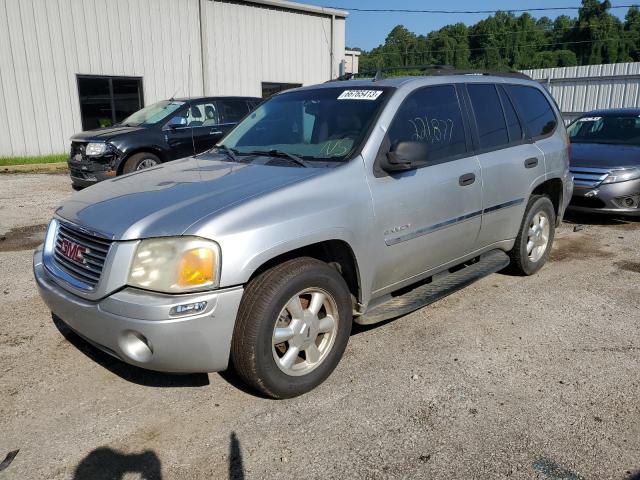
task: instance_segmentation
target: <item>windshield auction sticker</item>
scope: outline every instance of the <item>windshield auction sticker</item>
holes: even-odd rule
[[[602,117],[597,116],[595,117],[584,117],[579,119],[578,121],[583,122],[592,122],[600,120]]]
[[[346,90],[341,93],[337,99],[340,100],[375,100],[382,94],[382,90],[365,90],[359,89],[357,90]]]

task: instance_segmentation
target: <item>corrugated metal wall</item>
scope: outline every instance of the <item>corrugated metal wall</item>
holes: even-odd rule
[[[261,82],[276,82],[310,84],[322,82],[331,78],[331,62],[330,58],[332,29],[331,16],[275,8],[263,5],[223,1],[204,1],[202,5],[204,63],[206,90],[221,95],[240,95],[261,96]],[[339,61],[344,57],[344,18],[336,18],[334,32],[334,77]]]
[[[261,81],[311,84],[330,79],[331,15],[280,9],[255,3],[227,1],[202,1],[202,46],[200,40],[200,0],[0,0],[0,156],[41,155],[67,152],[69,136],[82,129],[76,74],[142,77],[145,105],[172,96],[239,94],[261,96]],[[344,18],[336,18],[334,33],[334,73],[344,54]],[[201,56],[205,51],[204,68]]]
[[[559,105],[564,117],[568,121],[572,120],[582,113],[592,110],[601,108],[640,107],[640,62],[624,63],[530,70],[521,71],[546,86]]]
[[[198,24],[198,0],[56,0],[0,0],[0,155],[39,155],[64,152],[68,149],[68,137],[81,129],[80,111],[76,74],[142,76],[145,104],[169,96],[178,88],[186,95],[190,77],[192,93],[202,93],[202,82]]]

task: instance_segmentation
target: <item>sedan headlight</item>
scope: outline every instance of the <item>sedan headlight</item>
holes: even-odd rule
[[[625,168],[611,171],[609,175],[605,179],[602,183],[604,184],[615,183],[638,179],[640,178],[640,168]]]
[[[130,286],[166,293],[182,293],[216,288],[219,284],[220,252],[219,245],[215,242],[197,237],[170,237],[142,240],[138,245],[130,271],[128,282]]]
[[[85,154],[88,156],[96,156],[101,155],[106,151],[107,147],[106,148],[106,143],[88,143],[85,150]]]

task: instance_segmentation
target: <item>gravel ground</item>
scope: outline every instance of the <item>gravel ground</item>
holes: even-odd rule
[[[495,274],[435,304],[394,321],[354,331],[342,362],[326,383],[304,397],[283,401],[266,400],[244,390],[232,374],[174,376],[138,370],[104,355],[55,323],[37,294],[31,273],[31,248],[41,231],[32,226],[44,225],[59,202],[71,193],[68,177],[53,175],[0,175],[0,231],[8,239],[0,243],[0,419],[0,461],[9,450],[21,450],[0,478],[166,478],[258,479],[269,478],[441,478],[640,479],[640,222],[577,217],[583,229],[566,222],[558,231],[552,261],[536,276],[524,278]],[[3,247],[17,227],[32,227],[21,234],[28,239]]]

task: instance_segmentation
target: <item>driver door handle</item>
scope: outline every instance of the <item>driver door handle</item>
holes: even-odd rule
[[[473,173],[468,173],[459,177],[459,185],[462,186],[467,186],[473,184],[475,181],[475,174]]]
[[[215,135],[222,134],[223,132],[219,130],[211,129],[213,130],[210,130],[209,134],[211,135]]]

